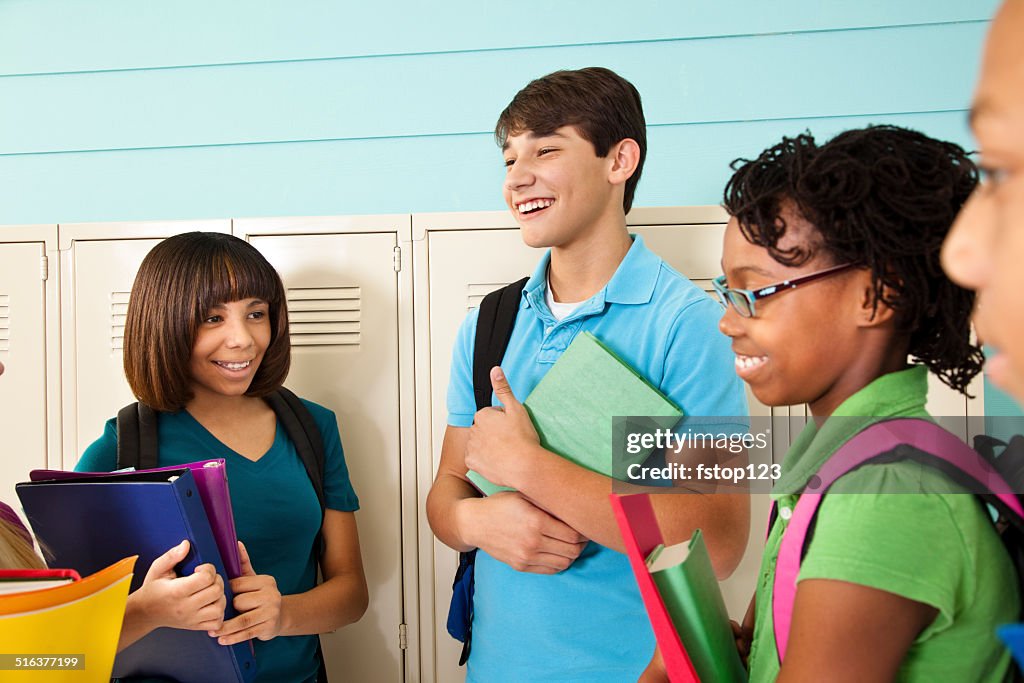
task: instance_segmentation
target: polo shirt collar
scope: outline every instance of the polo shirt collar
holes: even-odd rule
[[[782,466],[782,472],[771,497],[777,499],[798,493],[805,483],[841,445],[867,426],[883,419],[895,417],[927,417],[925,407],[927,396],[927,368],[921,364],[907,369],[887,374],[876,379],[842,403],[819,429],[812,418],[786,453]]]
[[[607,284],[587,302],[581,303],[580,308],[591,308],[590,304],[601,307],[605,302],[624,304],[644,304],[649,303],[653,295],[659,274],[661,262],[660,258],[646,247],[640,235],[631,234],[633,243]],[[548,250],[541,259],[525,286],[523,294],[524,298],[536,306],[537,302],[543,301],[547,285],[547,272],[552,253]]]

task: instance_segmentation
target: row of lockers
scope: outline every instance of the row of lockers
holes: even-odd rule
[[[0,358],[8,368],[0,384],[6,455],[0,462],[0,500],[14,500],[13,485],[35,467],[70,468],[119,407],[133,400],[122,375],[121,344],[128,297],[138,264],[157,240],[188,230],[232,232],[254,244],[280,272],[288,290],[294,365],[287,384],[298,393],[333,409],[338,416],[351,475],[363,506],[357,516],[372,606],[362,621],[324,639],[329,668],[338,680],[461,681],[457,644],[446,635],[444,624],[456,554],[432,538],[422,508],[438,462],[445,420],[445,396],[452,343],[462,318],[486,292],[531,272],[541,253],[523,246],[510,215],[504,212],[87,224],[0,227]],[[725,214],[717,207],[634,209],[628,221],[664,259],[706,289],[718,271]],[[763,500],[754,502],[750,551],[724,589],[731,612],[741,613],[753,588],[765,520]],[[751,414],[772,417],[774,451],[780,454],[807,417],[803,407],[769,409],[751,400]],[[968,401],[950,392],[936,391],[929,401],[936,415],[981,414],[980,400]]]

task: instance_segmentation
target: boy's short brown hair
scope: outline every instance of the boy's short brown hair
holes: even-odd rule
[[[213,305],[251,298],[262,299],[269,304],[271,340],[246,395],[261,398],[282,386],[290,368],[290,347],[286,295],[278,273],[254,247],[242,239],[221,233],[191,232],[170,237],[153,248],[144,259],[133,284],[128,307],[124,337],[124,370],[131,389],[138,400],[157,410],[169,412],[181,410],[193,396],[190,361],[199,326]]]
[[[609,69],[601,67],[589,67],[578,70],[560,70],[532,81],[518,92],[499,117],[495,130],[495,137],[499,147],[504,147],[509,137],[529,131],[538,136],[549,135],[562,126],[574,126],[583,138],[592,143],[598,156],[606,157],[612,146],[624,139],[633,139],[639,146],[640,156],[636,171],[626,182],[623,203],[625,213],[630,210],[646,156],[646,126],[639,92],[631,83]]]

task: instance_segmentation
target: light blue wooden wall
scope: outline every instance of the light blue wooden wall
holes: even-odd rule
[[[493,3],[467,0],[367,2],[295,0],[175,0],[0,0],[0,224],[165,218],[457,211],[500,208],[501,158],[490,137],[495,117],[526,81],[556,69],[605,64],[632,80],[643,94],[650,131],[650,155],[636,205],[717,204],[733,157],[754,154],[781,136],[809,129],[820,136],[873,122],[893,122],[969,144],[964,118],[984,33],[996,0],[867,0],[856,3],[814,0],[663,0]]]

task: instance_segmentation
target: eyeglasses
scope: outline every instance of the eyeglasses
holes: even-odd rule
[[[755,302],[802,285],[852,268],[855,264],[849,263],[832,267],[796,278],[769,285],[755,290],[728,288],[726,284],[726,275],[721,275],[713,280],[712,284],[723,305],[727,307],[731,305],[740,316],[750,318],[755,316]]]

